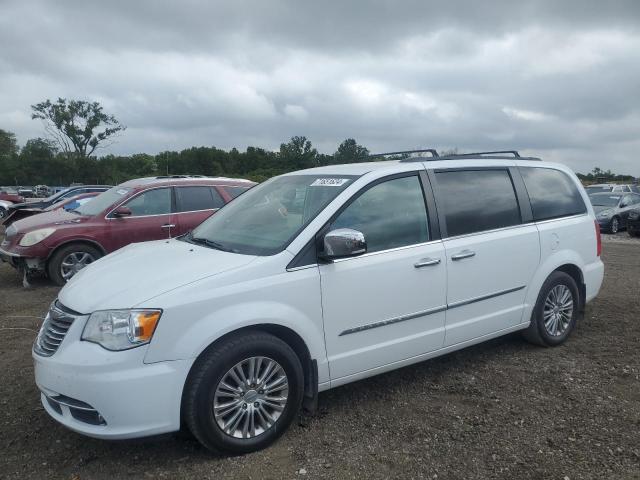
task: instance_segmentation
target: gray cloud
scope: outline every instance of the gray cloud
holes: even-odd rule
[[[640,143],[640,1],[519,1],[468,2],[390,1],[317,2],[295,1],[173,2],[163,1],[57,2],[11,0],[3,2],[0,33],[0,127],[16,132],[20,142],[43,134],[42,125],[30,119],[30,105],[46,98],[66,97],[97,99],[130,128],[109,151],[115,153],[154,152],[197,145],[214,145],[224,148],[256,145],[274,149],[293,135],[306,134],[321,151],[332,153],[340,141],[351,136],[374,151],[431,146],[464,150],[518,148],[587,172],[596,165],[640,176],[640,166],[634,156]]]

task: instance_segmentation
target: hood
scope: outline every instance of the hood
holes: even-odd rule
[[[40,213],[16,220],[13,224],[18,230],[18,232],[24,232],[40,228],[48,227],[52,226],[74,224],[86,222],[93,217],[84,216],[69,212],[63,209]]]
[[[48,202],[40,201],[35,201],[33,202],[15,203],[12,207],[12,209],[16,210],[29,209],[41,209],[47,206],[48,206]]]
[[[612,210],[612,211],[617,207],[613,206],[593,206],[593,209],[596,214],[596,215],[606,210]]]
[[[87,267],[74,276],[59,294],[60,302],[67,307],[81,313],[90,313],[97,310],[131,308],[146,300],[183,285],[239,268],[253,261],[256,257],[225,252],[200,246],[177,240],[160,240],[129,245],[103,258]]]

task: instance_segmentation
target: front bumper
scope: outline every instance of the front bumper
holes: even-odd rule
[[[141,437],[176,431],[180,429],[180,410],[182,393],[192,360],[183,360],[145,364],[143,361],[148,345],[118,352],[108,351],[98,345],[79,340],[87,318],[83,316],[76,318],[57,350],[51,357],[45,357],[33,352],[36,383],[41,392],[42,404],[49,415],[69,429],[92,437],[104,439],[123,439]]]

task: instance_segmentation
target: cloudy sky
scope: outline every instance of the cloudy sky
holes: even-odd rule
[[[362,1],[244,0],[222,1],[70,1],[0,0],[0,128],[15,132],[21,145],[29,138],[45,135],[41,123],[30,118],[30,105],[48,98],[64,97],[99,101],[128,128],[116,144],[101,153],[153,153],[199,145],[245,148],[248,144],[273,149],[293,135],[306,135],[321,152],[332,153],[341,140],[351,136],[374,152],[423,147],[452,148],[467,150],[515,148],[566,164],[583,173],[597,167],[640,176],[640,0],[467,1],[384,0]]]

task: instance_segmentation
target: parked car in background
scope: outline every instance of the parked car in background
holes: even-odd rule
[[[26,275],[36,272],[45,272],[57,285],[63,285],[80,270],[97,259],[128,244],[174,237],[185,234],[234,198],[232,192],[249,189],[255,184],[247,180],[215,178],[153,177],[132,180],[103,192],[89,202],[71,211],[59,209],[16,221],[7,228],[5,240],[0,245],[0,257]]]
[[[598,193],[589,195],[589,198],[596,214],[596,217],[602,229],[615,234],[621,229],[626,228],[628,219],[629,212],[640,204],[640,194],[630,193],[625,194],[612,192],[610,193]]]
[[[297,416],[301,406],[314,410],[319,392],[434,357],[516,331],[523,331],[528,341],[551,348],[567,341],[587,302],[596,297],[604,279],[599,228],[587,196],[574,173],[562,165],[492,153],[327,166],[281,175],[252,188],[187,234],[176,239],[131,245],[85,268],[63,288],[52,305],[34,345],[35,377],[46,412],[68,428],[96,438],[121,439],[168,433],[186,426],[207,449],[238,454],[258,450],[274,442]],[[398,416],[397,430],[409,429]]]
[[[34,193],[36,197],[40,198],[44,198],[48,197],[52,194],[51,190],[48,186],[44,185],[38,185],[34,187]]]
[[[45,212],[61,209],[68,211],[74,210],[88,202],[93,198],[97,196],[103,192],[93,192],[89,193],[85,193],[81,194],[65,199],[46,208],[44,211]]]
[[[44,199],[29,202],[17,203],[11,206],[2,222],[5,227],[9,227],[14,222],[23,218],[34,215],[38,213],[42,213],[48,207],[63,200],[81,194],[95,192],[101,193],[107,190],[112,186],[98,185],[81,185],[67,188]]]
[[[19,194],[17,190],[8,189],[4,188],[5,189],[0,189],[0,200],[9,202],[14,203],[21,203],[25,201],[25,198]]]
[[[585,187],[586,192],[590,195],[594,193],[604,193],[608,192],[619,193],[640,193],[640,189],[638,185],[628,184],[596,184]]]
[[[627,231],[630,236],[635,237],[640,236],[640,205],[632,209],[628,212],[627,225]]]

